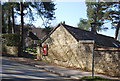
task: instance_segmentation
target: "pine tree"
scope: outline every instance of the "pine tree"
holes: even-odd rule
[[[117,39],[119,28],[120,30],[120,2],[104,2],[106,1],[102,2],[99,2],[100,1],[98,0],[98,2],[87,2],[86,1],[87,9],[88,22],[93,22],[100,23],[96,25],[96,30],[101,30],[105,28],[102,28],[102,25],[107,22],[112,21],[112,27],[116,28],[115,35],[115,39]]]
[[[14,13],[15,15],[14,9],[18,4],[19,3],[11,2],[4,2],[6,3],[2,4],[2,19],[3,23],[2,21],[3,28],[1,29],[3,29],[3,33],[15,33],[15,23],[14,20],[15,22],[14,18],[15,20]]]
[[[120,28],[120,1],[118,2],[112,2],[110,3],[109,1],[109,4],[107,4],[105,9],[104,10],[107,22],[108,21],[112,21],[112,27],[115,28],[116,28],[115,33],[115,39],[117,39],[119,30]]]
[[[21,16],[21,24],[20,31],[21,29],[20,33],[21,37],[20,38],[20,42],[21,42],[19,46],[21,48],[23,48],[23,42],[24,36],[23,38],[24,34],[23,36],[24,29],[23,31],[24,27],[24,22],[25,24],[24,19],[25,17],[29,18],[29,19],[31,22],[34,21],[35,17],[39,17],[42,18],[43,22],[44,20],[44,26],[46,27],[50,27],[47,25],[51,23],[49,21],[53,20],[55,18],[54,16],[55,12],[54,14],[55,6],[55,4],[51,1],[49,2],[23,2],[25,3],[21,2],[16,2],[14,6],[13,4],[15,3],[9,2],[5,2],[3,5],[4,11],[2,19],[5,23],[1,23],[5,26],[7,24],[10,28],[8,29],[7,27],[5,28],[6,27],[2,28],[6,30],[7,28],[11,33],[12,29],[11,26],[10,26],[12,22],[14,23],[13,26],[15,23],[14,21],[16,20],[12,19],[13,20],[11,23],[11,17],[12,18],[16,18],[13,16]],[[19,48],[19,54],[20,52],[19,56],[21,56],[22,49],[20,50]],[[27,11],[27,13],[23,12],[26,11]],[[9,20],[8,22],[6,21]],[[15,13],[14,11],[15,9]]]
[[[95,26],[96,31],[99,31],[103,29],[102,26],[104,23],[104,12],[102,12],[102,6],[105,4],[101,2],[86,2],[87,10],[88,22],[91,23],[96,23]]]

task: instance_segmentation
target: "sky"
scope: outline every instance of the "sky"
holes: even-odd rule
[[[54,21],[53,20],[51,25],[55,26],[61,22],[65,21],[65,23],[74,27],[77,27],[77,25],[79,22],[80,18],[88,19],[87,18],[87,11],[86,13],[87,8],[84,1],[78,2],[68,1],[70,2],[59,1],[61,2],[55,2],[56,6],[54,7],[58,9],[55,10],[55,15],[56,19]],[[107,27],[109,27],[109,30],[105,31],[99,32],[98,33],[105,35],[114,37],[114,31],[116,30],[111,29],[111,25],[109,24],[104,25]],[[43,24],[39,22],[42,22],[41,19],[38,19],[38,20],[34,22],[34,25],[37,27],[41,27],[42,25]]]
[[[55,11],[55,15],[56,19],[53,21],[52,25],[56,25],[61,22],[65,21],[65,23],[69,25],[74,26],[76,27],[80,19],[81,18],[85,18],[86,19],[87,18],[86,7],[85,3],[83,2],[55,2],[56,6],[55,5],[56,10]],[[42,20],[38,19],[38,21],[36,21],[35,25],[38,26],[42,23],[37,23]]]

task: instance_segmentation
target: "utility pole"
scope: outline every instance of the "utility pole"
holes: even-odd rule
[[[95,45],[95,41],[93,44],[92,56],[92,77],[94,77],[94,53]]]
[[[95,40],[93,43],[92,56],[92,77],[94,77],[94,57],[95,45]],[[91,23],[92,31],[94,30],[95,31],[94,28],[92,27],[96,27],[96,23]],[[95,33],[97,32],[94,32],[94,34]]]

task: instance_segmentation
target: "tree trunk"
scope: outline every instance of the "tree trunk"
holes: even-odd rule
[[[2,23],[3,19],[1,19],[0,22],[0,35],[2,32]],[[0,14],[4,13],[2,11],[2,6],[0,1]],[[0,18],[2,18],[2,15],[0,15]],[[2,43],[0,43],[0,46],[2,46]],[[1,52],[0,51],[0,53],[1,53]]]
[[[8,10],[8,33],[12,33],[12,30],[10,17],[10,10]]]
[[[120,26],[120,22],[119,20],[117,27],[116,25],[115,36],[116,41],[119,33]]]
[[[117,40],[120,28],[120,19],[116,27],[115,34],[115,39]],[[120,0],[119,2],[119,20],[120,18]]]
[[[14,16],[14,7],[12,7],[12,32],[14,35],[15,31],[15,27]]]
[[[21,18],[21,22],[20,35],[21,35],[20,39],[19,52],[18,56],[23,56],[23,33],[24,35],[23,30],[24,23],[23,16],[23,2],[20,2],[20,6]]]

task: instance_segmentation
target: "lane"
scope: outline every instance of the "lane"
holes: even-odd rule
[[[21,64],[14,61],[10,60],[6,58],[2,58],[2,79],[64,79],[64,77],[59,76],[55,74],[48,72],[47,72],[44,70],[40,69],[30,66]]]

